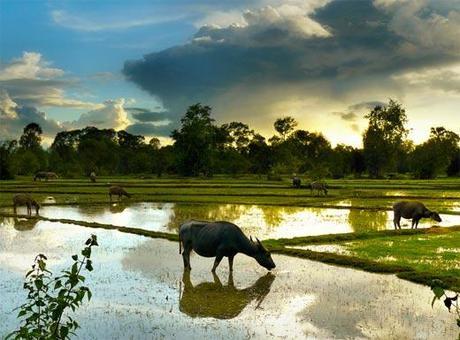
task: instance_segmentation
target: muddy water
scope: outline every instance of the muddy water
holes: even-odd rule
[[[216,276],[211,275],[212,260],[193,256],[191,276],[183,275],[182,266],[177,244],[163,240],[157,240],[106,230],[96,230],[100,246],[93,251],[94,271],[87,275],[87,283],[93,291],[93,299],[78,311],[76,317],[83,327],[77,331],[80,338],[122,339],[131,338],[243,339],[250,338],[375,338],[400,338],[455,339],[458,333],[454,315],[448,313],[440,303],[431,308],[432,295],[429,288],[400,280],[392,275],[377,275],[284,256],[273,256],[278,267],[270,275],[252,259],[239,254],[235,260],[233,277],[229,277],[227,263],[222,263]],[[33,230],[19,231],[10,225],[0,224],[0,295],[2,299],[0,306],[0,337],[16,326],[16,313],[11,310],[24,301],[24,293],[21,287],[23,276],[37,253],[44,252],[53,271],[68,266],[71,254],[77,253],[84,241],[93,230],[59,223],[39,222]]]
[[[247,233],[258,237],[262,239],[339,233],[372,231],[387,229],[393,229],[392,212],[351,209],[314,208],[250,205],[222,204],[190,204],[168,203],[138,203],[129,205],[64,206],[44,206],[40,213],[47,217],[89,221],[114,225],[134,227],[165,232],[176,233],[180,224],[189,219],[208,220],[226,220],[236,223]],[[443,226],[460,225],[460,215],[442,215],[443,222],[438,224]],[[434,223],[429,220],[421,220],[419,227],[431,227]],[[409,221],[403,221],[403,225],[410,226]]]

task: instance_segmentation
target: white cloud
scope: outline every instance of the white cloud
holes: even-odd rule
[[[453,7],[445,13],[436,10],[437,2],[425,0],[409,1],[399,1],[379,0],[374,2],[376,6],[382,8],[392,15],[392,18],[389,25],[390,30],[402,37],[410,44],[419,48],[418,53],[431,53],[437,50],[442,50],[458,57],[460,54],[460,40],[458,36],[460,33],[460,12]],[[447,1],[440,1],[440,3],[450,3]]]
[[[1,118],[12,119],[17,118],[17,116],[16,109],[18,105],[11,99],[8,93],[4,90],[0,89],[0,116]]]
[[[112,30],[121,30],[144,26],[148,26],[178,20],[184,17],[184,14],[177,14],[169,15],[165,13],[151,13],[146,15],[145,13],[138,13],[134,16],[118,15],[105,15],[102,13],[88,13],[85,15],[70,13],[65,10],[52,10],[51,15],[54,22],[59,25],[74,30],[92,32]]]
[[[66,122],[62,124],[65,126],[74,129],[83,128],[87,126],[94,126],[100,128],[112,128],[116,130],[125,129],[131,122],[128,117],[128,114],[124,107],[125,102],[126,102],[124,98],[117,98],[119,99],[105,101],[100,108],[95,109],[81,115],[78,120],[71,122]]]
[[[0,63],[0,90],[7,91],[10,97],[20,105],[39,107],[48,106],[65,107],[86,108],[88,109],[97,107],[94,103],[68,98],[65,93],[65,89],[77,86],[78,81],[74,79],[64,78],[65,73],[62,69],[51,67],[49,62],[43,59],[42,54],[35,52],[24,52],[22,56],[13,60],[8,63]]]
[[[0,63],[0,80],[31,79],[49,79],[59,77],[64,74],[64,70],[49,67],[49,63],[43,60],[41,53],[31,52],[24,52],[21,58],[16,58],[11,62],[4,65]]]

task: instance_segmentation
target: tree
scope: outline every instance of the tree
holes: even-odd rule
[[[223,124],[222,127],[226,132],[229,136],[228,141],[229,146],[236,148],[238,151],[243,152],[248,146],[250,142],[254,135],[254,131],[250,129],[248,125],[240,122],[230,122],[232,123]]]
[[[434,178],[440,174],[446,172],[448,167],[455,158],[459,151],[459,146],[460,136],[453,132],[445,129],[444,127],[438,127],[434,128],[431,128],[429,139],[422,144],[417,146],[412,155],[412,166],[416,177],[421,178]]]
[[[15,173],[13,167],[12,156],[17,145],[16,139],[11,141],[5,141],[0,144],[0,180],[13,179]]]
[[[199,103],[190,106],[181,121],[181,128],[172,132],[171,136],[174,141],[174,146],[176,153],[177,169],[182,175],[189,176],[197,176],[201,174],[208,176],[213,174],[213,155],[216,148],[216,144],[218,132],[215,126],[213,125],[214,119],[211,118],[211,107]]]
[[[295,128],[298,124],[296,120],[292,117],[291,116],[287,116],[287,117],[275,119],[277,120],[274,122],[274,126],[275,130],[279,133],[282,139],[285,140],[290,133],[293,132]]]
[[[21,137],[20,138],[19,145],[20,143],[21,148],[25,149],[32,150],[40,148],[41,140],[41,136],[43,132],[42,129],[39,124],[35,123],[30,123],[23,129],[23,133]]]
[[[388,106],[377,106],[368,114],[365,117],[369,119],[369,125],[363,136],[364,154],[368,170],[371,177],[381,177],[385,171],[390,171],[396,168],[398,151],[400,147],[404,142],[408,133],[408,129],[406,128],[407,118],[405,111],[399,103],[390,99]]]

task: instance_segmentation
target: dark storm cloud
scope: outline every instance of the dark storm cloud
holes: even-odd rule
[[[292,93],[297,86],[299,93],[315,96],[315,92],[306,92],[312,89],[321,94],[325,88],[331,97],[346,96],[350,91],[366,90],[371,83],[382,88],[391,88],[394,81],[391,76],[400,71],[414,70],[423,67],[442,64],[459,60],[460,48],[450,37],[441,38],[447,29],[455,29],[460,20],[460,14],[454,10],[444,11],[450,20],[449,27],[443,26],[442,15],[435,12],[435,8],[430,8],[428,16],[424,15],[423,8],[419,8],[410,3],[397,3],[390,6],[384,1],[334,1],[319,9],[310,17],[302,16],[274,8],[256,10],[244,15],[247,25],[222,28],[211,26],[201,27],[189,43],[146,55],[143,59],[125,62],[123,72],[126,77],[151,94],[160,97],[165,107],[172,112],[183,113],[187,105],[197,102],[216,103],[229,94],[229,90],[244,84],[250,91],[244,91],[247,96],[257,96],[260,89],[270,85],[273,90],[261,100],[260,110],[264,111],[264,106],[281,99],[285,93],[276,89],[284,84],[290,84]],[[433,28],[430,37],[434,39],[432,48],[428,48],[424,40],[416,35],[426,22]],[[239,105],[227,105],[229,115]],[[244,105],[240,105],[239,110],[244,110]]]
[[[359,103],[349,106],[349,111],[355,112],[366,113],[369,111],[373,110],[375,107],[380,106],[382,107],[386,105],[386,103],[379,101],[366,101],[368,102],[363,102]]]
[[[148,122],[163,121],[168,119],[168,115],[164,112],[157,112],[142,108],[125,108],[125,110],[129,112],[135,120],[142,122]]]
[[[164,125],[157,125],[150,123],[135,123],[128,126],[125,130],[132,134],[148,136],[154,136],[169,137],[173,129],[170,124]]]
[[[357,117],[356,113],[352,112],[334,112],[334,114],[339,115],[342,120],[347,121],[354,121],[358,118]]]

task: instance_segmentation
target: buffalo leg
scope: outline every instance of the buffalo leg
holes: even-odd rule
[[[214,264],[212,270],[212,272],[215,272],[223,257],[223,255],[218,254],[215,259]]]
[[[229,269],[232,273],[233,269],[233,264],[234,256],[229,256],[228,259],[229,265]]]
[[[396,214],[395,215],[393,220],[395,229],[401,229],[400,223],[401,217],[400,215]]]
[[[17,207],[15,203],[14,206],[14,214],[17,215]]]
[[[184,250],[182,254],[184,266],[184,269],[191,270],[190,259],[190,254],[192,249],[188,246],[185,246],[184,244]]]

